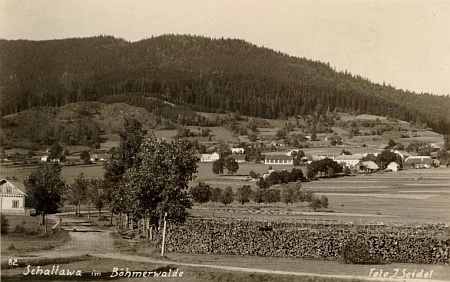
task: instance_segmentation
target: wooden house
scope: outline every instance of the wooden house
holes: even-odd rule
[[[4,178],[0,178],[0,190],[1,194],[0,209],[2,214],[25,214],[26,210],[25,209],[25,199],[26,193],[24,185],[21,182]]]

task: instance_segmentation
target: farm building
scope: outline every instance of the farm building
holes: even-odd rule
[[[262,174],[262,178],[265,180],[269,177],[272,172],[275,172],[275,170],[271,168],[270,168],[267,173]]]
[[[398,150],[394,150],[393,152],[400,156],[401,156],[402,160],[404,160],[410,156],[412,154],[407,153],[409,152]]]
[[[219,154],[215,152],[216,153],[208,154],[201,154],[200,159],[201,162],[213,162],[220,159],[220,155]]]
[[[62,156],[61,158],[50,159],[48,155],[43,155],[40,159],[41,162],[52,162],[59,163],[63,160]]]
[[[293,149],[289,151],[285,154],[288,156],[292,156],[294,154],[299,153],[297,152],[301,151],[301,149]]]
[[[26,194],[24,184],[18,181],[2,178],[0,178],[0,190],[1,194],[0,209],[2,214],[25,214],[25,198]]]
[[[434,163],[433,159],[429,156],[410,156],[404,161],[403,166],[403,167],[408,168],[431,168],[434,164]]]
[[[282,140],[274,140],[270,142],[270,145],[274,147],[283,147],[287,146],[286,142]]]
[[[308,157],[307,155],[308,161],[317,161],[327,158],[327,156],[323,155],[309,155]]]
[[[399,170],[400,169],[400,165],[395,162],[390,162],[392,163],[389,163],[385,170],[387,171],[391,171],[395,172]]]
[[[311,147],[330,147],[331,143],[330,141],[326,141],[316,140],[315,141],[311,141],[307,142],[309,143]]]
[[[265,162],[265,164],[278,164],[289,165],[293,165],[293,157],[289,156],[287,156],[284,154],[282,155],[266,155]]]
[[[353,167],[358,164],[363,157],[363,155],[361,154],[355,154],[353,155],[340,155],[335,157],[334,160],[334,161],[338,162],[338,163],[348,167]]]
[[[375,162],[371,161],[360,161],[356,166],[359,171],[362,172],[371,172],[379,170],[379,167]]]
[[[232,154],[227,157],[228,158],[232,158],[238,163],[242,163],[246,162],[245,156],[246,157],[244,154]]]
[[[111,155],[107,153],[96,153],[92,154],[90,159],[92,163],[93,162],[97,162],[98,161],[103,162],[108,161],[111,157]]]
[[[243,148],[231,148],[232,155],[233,154],[243,154],[245,153],[245,149]]]

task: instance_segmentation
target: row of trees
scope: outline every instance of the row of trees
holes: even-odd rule
[[[338,163],[328,158],[326,158],[321,160],[313,161],[308,165],[307,170],[307,176],[310,180],[315,178],[317,174],[320,174],[320,177],[324,175],[329,177],[333,177],[338,173],[342,173],[343,171],[343,167]]]
[[[240,187],[234,193],[231,187],[226,187],[224,190],[217,187],[213,188],[201,181],[198,185],[190,188],[190,193],[193,200],[201,205],[210,201],[213,202],[220,202],[226,205],[236,201],[243,205],[251,201],[259,204],[262,203],[273,203],[282,202],[287,205],[290,204],[308,202],[311,207],[315,210],[319,208],[328,208],[328,198],[325,196],[318,197],[310,191],[301,189],[301,183],[299,182],[284,184],[279,188],[257,188],[253,190],[251,189],[250,185],[244,185]]]
[[[286,184],[290,182],[295,182],[304,180],[303,172],[301,169],[293,168],[292,168],[290,172],[286,170],[280,171],[281,172],[275,171],[274,172],[270,166],[269,169],[270,173],[268,177],[264,178],[265,177],[260,177],[256,184],[257,184],[259,188],[268,188],[273,185],[282,184]],[[252,175],[256,176],[252,171],[251,174]]]
[[[239,167],[238,163],[235,159],[231,157],[227,157],[225,158],[221,157],[221,158],[217,160],[212,163],[212,169],[213,173],[218,174],[222,174],[224,173],[224,169],[226,169],[228,174],[230,175],[234,174],[238,171]]]
[[[98,211],[99,219],[103,208],[108,204],[111,206],[112,200],[111,193],[113,188],[108,189],[103,179],[86,179],[82,173],[78,174],[72,183],[68,185],[62,177],[61,172],[62,167],[58,164],[52,164],[48,165],[42,165],[31,172],[24,182],[28,195],[27,203],[30,203],[41,215],[40,225],[45,225],[45,233],[47,233],[47,215],[55,213],[66,203],[71,204],[75,206],[75,214],[81,217],[81,204],[89,204],[88,212],[90,217],[90,205],[92,204]]]

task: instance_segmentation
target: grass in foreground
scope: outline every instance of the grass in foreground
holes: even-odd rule
[[[112,277],[114,268],[123,269],[129,268],[130,271],[153,271],[162,272],[172,270],[172,272],[178,269],[178,273],[183,272],[182,277],[176,277],[170,278],[177,281],[190,282],[207,282],[211,281],[232,282],[244,282],[275,281],[286,282],[295,281],[321,282],[364,281],[359,279],[328,278],[309,276],[276,275],[238,272],[221,270],[217,270],[199,267],[190,267],[178,266],[174,263],[165,265],[150,263],[132,262],[113,259],[105,259],[85,258],[87,260],[71,262],[66,264],[56,261],[51,262],[47,265],[41,265],[41,268],[51,270],[53,265],[59,265],[60,269],[81,270],[83,276],[70,278],[65,276],[55,276],[51,277],[24,275],[28,271],[26,267],[20,267],[12,269],[2,270],[2,281],[61,281],[61,277],[65,281],[82,281],[104,281],[108,280],[121,281],[146,281],[150,278],[126,278]],[[164,281],[168,278],[159,278],[151,277],[152,281]],[[95,270],[95,273],[101,273],[101,276],[93,277],[91,273]]]
[[[10,215],[6,216],[9,221],[9,229],[8,234],[1,234],[1,252],[2,256],[6,255],[23,253],[24,252],[32,252],[45,250],[49,250],[66,242],[69,238],[68,232],[64,231],[58,231],[54,232],[50,229],[55,223],[49,221],[48,226],[48,234],[44,234],[44,226],[39,226],[39,217],[33,217],[25,215]]]

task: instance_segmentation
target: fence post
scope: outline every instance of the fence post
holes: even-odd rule
[[[166,231],[166,220],[167,212],[165,212],[164,217],[163,233],[162,243],[161,256],[164,256],[165,241]]]

